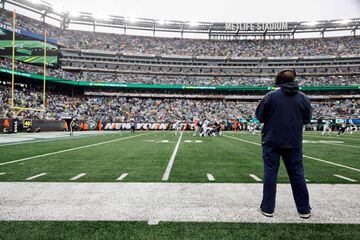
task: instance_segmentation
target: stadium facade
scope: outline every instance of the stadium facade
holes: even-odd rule
[[[274,23],[223,23],[164,21],[153,19],[129,19],[119,16],[111,16],[100,19],[96,18],[90,13],[82,13],[77,16],[58,12],[50,5],[45,3],[37,4],[30,1],[19,1],[7,0],[2,2],[1,26],[2,36],[1,41],[5,50],[1,52],[2,97],[5,104],[2,114],[5,119],[19,118],[24,126],[24,120],[38,121],[44,119],[59,120],[71,117],[78,118],[92,128],[96,128],[95,122],[102,122],[107,126],[111,124],[124,124],[133,121],[143,124],[151,123],[152,128],[165,123],[169,126],[179,119],[190,126],[194,118],[205,118],[220,121],[229,127],[236,120],[247,121],[253,118],[254,107],[264,94],[274,89],[273,78],[281,69],[293,69],[297,72],[302,91],[306,92],[315,103],[314,125],[320,119],[332,120],[337,123],[345,121],[359,122],[360,77],[360,38],[356,34],[360,24],[360,19],[324,21],[314,23],[302,22]],[[15,113],[5,100],[9,98],[9,92],[12,73],[16,84],[15,95],[17,105],[28,108],[43,107],[44,102],[37,100],[42,92],[43,75],[41,43],[44,39],[42,34],[46,31],[48,35],[48,47],[54,51],[56,56],[47,56],[47,110],[44,114],[29,110],[21,112],[19,116],[14,116]],[[16,19],[16,39],[25,41],[16,46],[16,69],[12,70],[9,41],[12,28],[12,12],[6,10],[8,5],[42,15],[42,22],[17,14]],[[178,38],[174,39],[166,38],[124,35],[129,29],[140,31],[151,31],[155,37],[157,32],[178,32],[182,38],[185,33],[207,34],[209,39],[205,40]],[[333,31],[347,31],[354,36],[330,38],[324,38],[324,33]],[[122,29],[124,34],[97,33],[97,27],[104,27]],[[297,33],[320,33],[322,37],[311,39],[296,39]],[[67,29],[74,24],[93,27],[94,32],[78,31]],[[23,102],[24,91],[36,97]],[[56,21],[60,24],[56,26],[47,24],[47,18]],[[61,125],[55,125],[57,130],[62,129]]]

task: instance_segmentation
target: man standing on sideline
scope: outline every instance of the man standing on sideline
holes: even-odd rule
[[[286,70],[279,72],[274,82],[280,89],[268,93],[262,100],[256,110],[256,116],[259,121],[264,124],[262,132],[262,141],[264,169],[263,199],[259,211],[264,215],[272,218],[275,208],[277,177],[281,156],[284,162],[290,181],[294,198],[298,212],[301,218],[310,218],[311,214],[308,191],[305,180],[302,158],[302,133],[303,125],[311,122],[312,109],[308,97],[300,91],[297,82],[295,82],[296,73],[292,70]]]

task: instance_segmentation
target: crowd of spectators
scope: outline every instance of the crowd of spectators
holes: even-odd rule
[[[19,118],[29,117],[37,119],[60,119],[66,117],[73,117],[83,120],[101,120],[105,122],[127,122],[131,121],[142,122],[173,122],[177,121],[192,122],[194,118],[223,121],[241,118],[252,118],[254,114],[258,102],[227,101],[218,99],[208,100],[161,98],[110,97],[92,97],[80,96],[72,97],[49,90],[46,97],[46,112],[23,111]],[[350,99],[345,100],[336,100],[311,103],[314,109],[313,119],[316,119],[321,117],[325,119],[346,118],[360,118],[360,100]],[[16,87],[14,92],[15,106],[34,108],[42,108],[42,92],[33,88],[20,87]],[[0,117],[12,117],[14,113],[11,109],[11,88],[7,85],[0,85]]]
[[[235,41],[190,39],[168,38],[137,36],[132,36],[116,34],[92,32],[69,30],[62,30],[56,27],[21,15],[17,15],[17,26],[24,29],[40,34],[46,30],[50,37],[57,39],[59,43],[65,47],[74,48],[104,50],[116,51],[129,54],[150,54],[173,55],[208,56],[256,57],[310,56],[331,55],[360,55],[360,37],[338,37],[332,38],[298,39],[266,40],[239,40]],[[4,10],[1,17],[5,22],[12,23],[11,12]]]
[[[269,77],[216,77],[182,76],[160,75],[123,74],[100,73],[96,72],[84,72],[80,77],[80,80],[84,81],[107,82],[129,83],[144,84],[153,84],[176,85],[185,85],[208,86],[274,86],[274,79]],[[298,77],[297,80],[300,86],[314,86],[337,85],[360,85],[360,75],[341,75],[339,76],[314,76]]]
[[[201,77],[197,76],[155,75],[127,74],[106,73],[94,72],[83,72],[79,73],[71,72],[60,69],[55,69],[47,68],[47,76],[49,76],[77,81],[108,82],[143,84],[183,85],[210,86],[272,86],[274,83],[273,78],[267,77]],[[313,86],[336,85],[360,85],[360,75],[341,75],[339,76],[322,76],[298,77],[297,80],[301,86]],[[15,70],[39,74],[43,74],[43,67],[24,63],[22,62],[16,62]],[[11,69],[12,65],[10,61],[5,59],[3,60],[0,59],[0,67]]]

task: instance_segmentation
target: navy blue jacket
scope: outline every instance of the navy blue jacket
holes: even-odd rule
[[[262,144],[268,145],[281,148],[300,148],[302,145],[302,135],[303,125],[310,123],[311,120],[312,110],[310,102],[307,96],[299,91],[298,83],[293,82],[280,85],[280,89],[270,92],[263,98],[256,110],[256,116],[259,121],[264,124],[262,132]]]

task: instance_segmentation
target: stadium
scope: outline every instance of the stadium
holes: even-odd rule
[[[270,18],[256,18],[258,9],[251,12],[255,18],[226,17],[235,11],[244,11],[245,5],[232,1],[216,22],[203,15],[209,4],[198,14],[205,19],[187,18],[193,11],[177,11],[172,7],[154,4],[154,10],[179,12],[172,21],[167,15],[158,16],[145,6],[129,3],[146,13],[129,16],[118,1],[69,1],[59,8],[60,1],[26,0],[0,0],[0,239],[328,239],[360,239],[360,132],[360,1],[346,0],[344,6],[319,6],[318,14],[311,19],[305,12],[292,19],[269,13]],[[303,165],[301,180],[308,191],[311,206],[305,214],[299,210],[294,178],[291,177],[291,168],[284,154],[275,176],[276,208],[274,212],[264,211],[266,188],[268,183],[267,148],[267,133],[277,137],[274,141],[293,141],[294,122],[278,131],[270,128],[268,122],[299,117],[306,109],[287,107],[280,120],[274,116],[281,106],[292,106],[293,95],[310,102],[309,114],[301,120],[300,158]],[[272,111],[264,109],[274,103],[274,94],[282,92],[287,96]],[[276,4],[263,12],[286,12]],[[295,90],[282,82],[291,78]],[[343,15],[343,9],[352,9],[351,15]],[[116,8],[119,15],[104,11]],[[217,13],[223,9],[213,3]],[[296,147],[281,147],[285,152]],[[92,4],[98,8],[87,10]],[[304,8],[311,11],[315,5]],[[77,3],[82,8],[74,10]],[[272,115],[266,121],[265,114]]]

